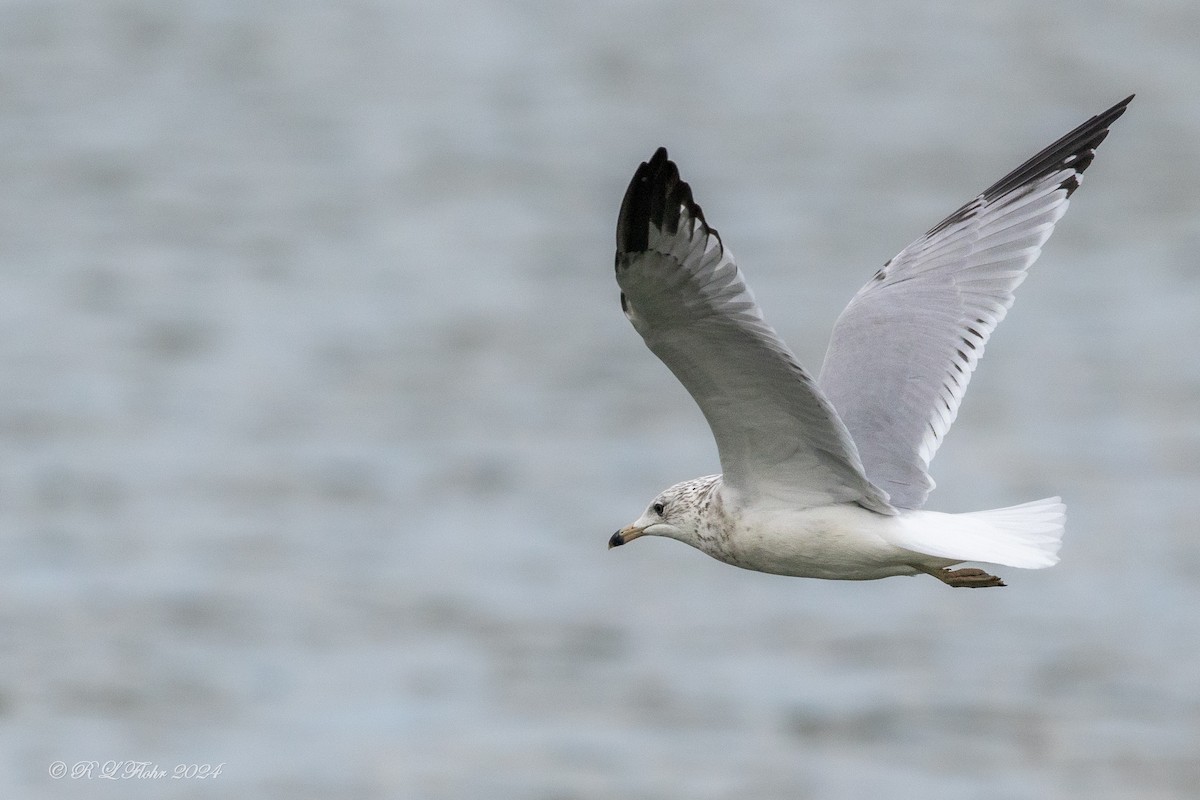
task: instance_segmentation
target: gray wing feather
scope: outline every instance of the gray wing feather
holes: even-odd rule
[[[852,440],[833,408],[784,343],[765,321],[740,271],[715,230],[709,228],[665,150],[660,148],[635,174],[623,202],[617,228],[616,270],[623,310],[647,344],[689,391],[708,421],[718,447],[725,485],[745,496],[778,499],[803,507],[853,501],[882,513],[895,513],[884,494],[868,481]]]
[[[1113,122],[1123,113],[1132,96],[1067,134],[938,224],[892,259],[852,300],[836,323],[818,382],[853,436],[869,479],[888,493],[895,507],[921,508],[934,484],[926,469],[956,416],[967,385],[990,336],[1013,303],[1013,294],[1066,210],[1068,202]]]

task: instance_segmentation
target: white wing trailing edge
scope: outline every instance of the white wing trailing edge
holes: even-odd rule
[[[1112,123],[1124,113],[1132,95],[1062,137],[941,222],[890,260],[850,302],[835,326],[818,383],[854,439],[868,479],[888,494],[894,507],[920,509],[934,485],[926,470],[955,418],[971,376],[991,334],[1013,303],[1015,291],[1042,250]]]

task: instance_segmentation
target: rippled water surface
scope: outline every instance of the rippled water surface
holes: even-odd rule
[[[796,3],[314,3],[49,0],[0,4],[0,795],[7,797],[506,798],[1178,798],[1200,786],[1200,362],[1200,104],[1200,7],[1184,3]],[[755,286],[767,316],[813,368],[840,307],[886,258],[955,207],[1055,137],[1134,90],[1140,95],[1116,127],[984,359],[953,432],[935,462],[932,508],[961,512],[1062,493],[1071,511],[1062,565],[1043,572],[1002,571],[1009,589],[958,593],[925,578],[843,585],[737,571],[665,539],[605,552],[606,538],[670,482],[720,469],[700,413],[619,314],[611,265],[616,207],[635,165],[665,143]],[[52,779],[51,764],[110,760],[225,765],[215,779]]]

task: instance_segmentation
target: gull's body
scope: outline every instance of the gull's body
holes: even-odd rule
[[[1003,582],[979,569],[946,569],[967,560],[1036,569],[1056,564],[1066,510],[1057,497],[1002,509],[950,515],[921,508],[934,485],[926,469],[951,423],[988,338],[1013,302],[1013,293],[1060,218],[1112,122],[1122,114],[1131,97],[1070,132],[944,220],[887,263],[853,299],[837,321],[819,380],[813,381],[764,319],[729,251],[706,220],[663,148],[638,168],[623,201],[618,223],[616,269],[623,309],[650,348],[682,382],[702,409],[716,440],[724,473],[679,483],[660,493],[638,520],[611,537],[611,547],[645,534],[674,537],[730,564],[762,572],[803,577],[858,580],[928,573],[954,586],[997,586]]]

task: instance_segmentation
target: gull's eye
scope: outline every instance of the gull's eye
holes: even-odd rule
[[[664,504],[660,502],[653,503],[652,509],[658,516],[663,516],[664,512]]]

